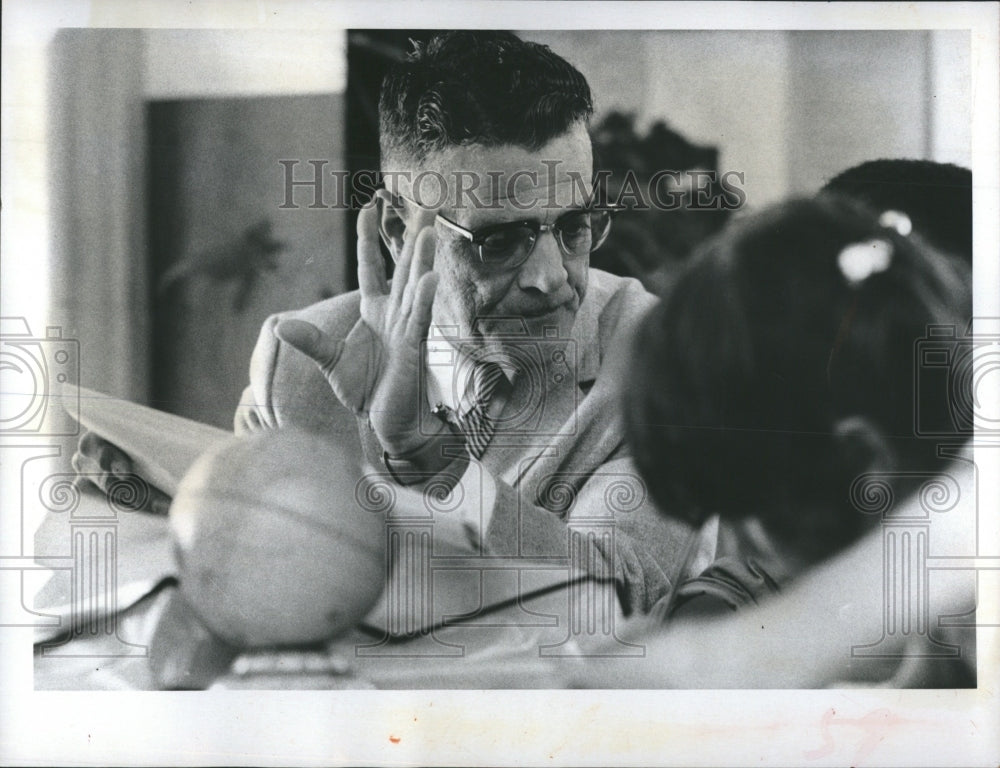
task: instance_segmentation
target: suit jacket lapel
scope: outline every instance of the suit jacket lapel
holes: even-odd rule
[[[533,339],[526,342],[540,361],[539,367],[520,374],[515,380],[511,395],[501,413],[501,419],[516,428],[512,431],[499,431],[493,439],[497,446],[520,446],[518,460],[512,465],[499,459],[498,466],[491,466],[490,454],[501,452],[487,450],[483,458],[488,468],[499,473],[504,480],[516,486],[541,458],[548,457],[558,462],[560,456],[564,459],[570,450],[579,452],[586,442],[580,442],[582,404],[597,376],[601,363],[598,322],[599,314],[595,301],[585,299],[579,310],[569,339],[561,344],[557,340]]]

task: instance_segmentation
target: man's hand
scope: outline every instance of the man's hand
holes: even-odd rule
[[[401,456],[416,451],[428,443],[427,427],[436,428],[427,403],[423,402],[418,381],[423,367],[421,342],[427,337],[438,276],[432,271],[435,248],[432,211],[421,210],[414,225],[409,228],[390,288],[379,248],[376,206],[361,210],[358,222],[358,263],[362,323],[345,340],[335,339],[309,323],[292,319],[283,321],[274,329],[277,336],[312,359],[325,375],[338,399],[355,413],[366,413],[379,440],[390,456]]]
[[[106,494],[116,481],[131,482],[135,474],[131,459],[122,451],[93,432],[87,431],[81,437],[71,461],[73,469],[78,475],[76,483],[90,481]],[[147,483],[148,495],[144,508],[158,514],[167,514],[171,502],[170,498],[160,490]]]

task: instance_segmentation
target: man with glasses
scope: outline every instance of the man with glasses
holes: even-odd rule
[[[320,431],[345,444],[391,483],[482,502],[460,506],[470,543],[488,555],[564,559],[573,547],[573,562],[614,581],[625,612],[646,611],[679,580],[692,530],[654,509],[625,449],[620,413],[623,381],[643,373],[629,368],[631,332],[654,299],[638,283],[589,268],[589,256],[606,238],[614,212],[593,188],[592,150],[586,124],[593,110],[589,85],[578,71],[550,50],[505,32],[441,33],[398,65],[384,81],[379,105],[383,184],[358,220],[359,290],[266,320],[250,363],[250,380],[234,418],[237,434],[292,425]],[[130,471],[127,456],[88,432],[73,460],[78,470],[106,478]],[[381,237],[396,266],[390,282],[379,247]],[[157,492],[153,508],[164,508],[170,501]]]
[[[390,72],[383,84],[379,107],[384,185],[358,222],[359,290],[266,321],[251,363],[251,381],[236,416],[237,432],[295,424],[334,433],[359,448],[372,466],[402,485],[422,487],[468,481],[472,463],[488,489],[480,516],[466,523],[487,554],[566,557],[568,523],[581,518],[606,520],[614,535],[594,537],[593,568],[614,574],[625,611],[647,610],[676,580],[690,530],[653,510],[625,452],[619,417],[620,385],[628,376],[629,332],[654,300],[637,282],[589,269],[589,255],[606,239],[613,211],[592,190],[592,151],[586,123],[593,109],[589,87],[581,74],[546,47],[524,42],[507,32],[453,32],[437,36]],[[381,236],[396,265],[389,282],[378,244]]]

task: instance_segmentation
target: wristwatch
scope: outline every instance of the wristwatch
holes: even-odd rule
[[[383,449],[382,461],[393,480],[402,485],[412,485],[425,481],[438,474],[456,459],[464,455],[465,437],[458,425],[451,419],[451,410],[440,403],[430,411],[447,427],[414,451],[392,457]]]

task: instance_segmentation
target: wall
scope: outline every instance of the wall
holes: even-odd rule
[[[346,33],[342,31],[176,30],[63,29],[48,46],[48,161],[51,192],[50,306],[46,322],[63,324],[66,335],[81,339],[81,384],[115,395],[146,402],[149,395],[149,339],[147,255],[145,251],[144,175],[146,162],[145,104],[148,100],[262,95],[283,96],[323,93],[343,94],[346,80]]]
[[[863,32],[789,32],[789,81],[785,136],[789,161],[787,183],[790,192],[812,192],[837,173],[866,160],[888,157],[929,157],[931,153],[928,85],[930,40],[928,32]]]
[[[49,278],[51,322],[62,325],[64,334],[81,342],[80,384],[123,397],[141,397],[146,388],[146,304],[142,203],[144,146],[141,60],[144,34],[136,30],[60,30],[51,44],[49,79],[51,239]]]
[[[237,34],[223,30],[164,30],[144,30],[144,94],[151,99],[269,95],[298,95],[318,93],[343,93],[346,86],[346,34],[341,31],[284,31],[257,29],[242,29]]]
[[[959,30],[936,30],[930,33],[931,49],[930,53],[931,87],[930,96],[933,101],[931,132],[931,158],[941,162],[950,162],[969,167],[971,154],[971,126],[969,112],[971,101],[971,32]]]
[[[598,115],[615,108],[635,112],[642,123],[662,119],[695,142],[719,145],[721,168],[745,171],[749,205],[761,206],[794,192],[811,193],[831,175],[864,160],[885,156],[926,158],[969,165],[971,161],[969,33],[958,31],[884,31],[856,32],[762,31],[676,31],[622,32],[565,30],[520,32],[525,38],[548,44],[578,67],[592,84]]]

